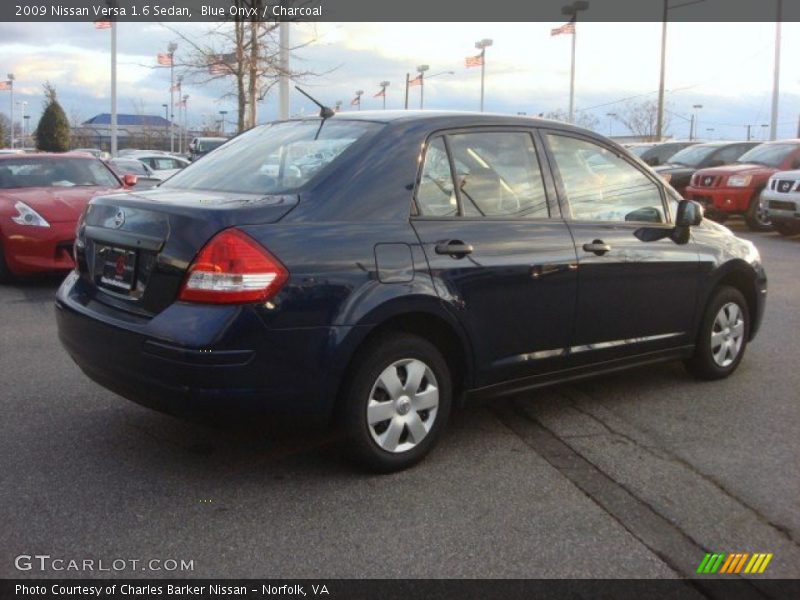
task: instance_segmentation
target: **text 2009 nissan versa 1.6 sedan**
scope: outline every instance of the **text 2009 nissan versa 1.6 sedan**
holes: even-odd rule
[[[514,393],[550,383],[667,359],[683,359],[696,376],[714,380],[735,371],[762,318],[767,281],[755,246],[702,217],[699,205],[682,199],[643,163],[601,136],[560,123],[516,117],[455,113],[381,111],[273,123],[245,132],[153,190],[95,198],[80,223],[76,245],[77,266],[60,288],[56,304],[60,339],[87,376],[123,396],[159,410],[178,414],[253,411],[288,413],[301,420],[322,417],[343,427],[355,456],[379,471],[403,468],[422,458],[440,437],[452,405],[473,397]]]

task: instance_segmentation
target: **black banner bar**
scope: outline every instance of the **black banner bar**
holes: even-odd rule
[[[0,4],[0,21],[19,22],[118,20],[122,22],[176,22],[225,21],[236,17],[265,21],[284,20],[346,22],[565,22],[571,18],[562,11],[568,0],[493,0],[489,2],[406,0],[395,2],[380,2],[372,0],[4,0]],[[667,21],[701,22],[769,22],[778,20],[778,8],[782,6],[781,21],[800,21],[800,3],[796,0],[591,0],[586,8],[579,11],[578,20],[593,22],[658,22],[666,16]]]

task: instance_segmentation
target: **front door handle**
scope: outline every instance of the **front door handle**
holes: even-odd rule
[[[473,248],[471,244],[466,244],[460,240],[449,240],[449,241],[437,243],[435,247],[435,252],[440,255],[448,255],[454,258],[461,258],[473,252]]]
[[[611,246],[607,244],[601,240],[595,238],[591,243],[587,243],[583,245],[583,250],[587,252],[591,252],[599,256],[603,255],[611,250]]]

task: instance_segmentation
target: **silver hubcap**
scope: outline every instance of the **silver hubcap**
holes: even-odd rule
[[[765,207],[760,203],[756,206],[755,216],[756,220],[762,225],[767,226],[771,224],[771,220],[768,215]]]
[[[735,361],[740,352],[744,336],[744,320],[740,307],[734,303],[727,303],[720,310],[715,319],[711,334],[711,349],[714,360],[719,367],[727,367]]]
[[[402,359],[391,364],[380,374],[371,391],[367,408],[367,420],[372,438],[382,449],[395,453],[408,451],[421,442],[429,432],[435,420],[439,402],[439,393],[437,381],[431,369],[422,361],[415,359]]]

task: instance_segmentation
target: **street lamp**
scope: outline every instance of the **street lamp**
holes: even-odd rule
[[[430,69],[429,65],[424,64],[422,65],[418,65],[416,69],[419,74],[420,84],[420,108],[422,111],[424,104],[424,73]]]
[[[704,2],[706,0],[685,0],[680,3],[669,7],[669,0],[663,0],[662,21],[662,36],[661,43],[660,72],[656,129],[656,140],[661,141],[663,132],[664,110],[665,75],[666,63],[666,44],[668,13],[669,10],[680,8],[687,6]]]
[[[26,111],[27,101],[19,101],[15,104],[21,107],[22,121],[22,148],[24,151],[26,144],[26,119]],[[13,125],[12,127],[12,136],[13,134]]]
[[[690,133],[689,140],[691,141],[697,137],[696,134],[698,122],[698,110],[703,108],[703,104],[694,104],[692,107],[694,111],[691,118],[690,129]]]
[[[162,104],[163,109],[164,107],[165,113],[165,128],[168,130],[169,128],[169,108],[168,104]],[[165,135],[165,138],[167,134],[168,136],[168,132]]]
[[[577,34],[577,24],[579,12],[588,10],[590,2],[581,0],[575,0],[572,4],[563,6],[562,9],[562,14],[570,17],[573,24],[571,52],[571,66],[570,85],[569,108],[568,119],[569,123],[574,123],[574,99],[575,77],[576,42]]]
[[[10,124],[11,128],[10,139],[10,146],[12,149],[15,147],[14,132],[14,110],[13,89],[15,78],[13,73],[8,73],[7,78],[9,82],[10,100],[10,118],[11,122]]]
[[[228,113],[228,111],[222,110],[220,110],[219,113],[221,116],[221,131],[223,138],[225,134],[225,117]]]
[[[26,146],[26,138],[30,130],[29,125],[30,115],[23,115],[23,132],[22,149],[24,150]]]
[[[357,104],[359,112],[361,109],[361,98],[364,92],[363,90],[356,90],[355,93],[356,98],[355,99],[355,103]]]
[[[382,107],[384,111],[386,108],[386,88],[390,85],[390,81],[383,81],[379,84],[381,88],[381,95],[383,100],[383,104]]]
[[[613,136],[612,135],[613,120],[618,116],[617,113],[611,112],[607,113],[606,114],[606,115],[609,119],[609,137]]]
[[[475,42],[475,48],[481,50],[480,54],[481,60],[481,84],[480,107],[480,111],[484,112],[484,94],[485,72],[485,58],[486,48],[492,46],[493,40],[486,38]]]
[[[716,130],[713,128],[706,128],[706,132],[708,132],[708,139],[709,141],[712,140],[713,136],[711,134]]]
[[[174,118],[174,93],[175,89],[174,80],[174,54],[178,46],[176,42],[170,42],[167,47],[170,60],[169,67],[170,65],[170,118],[168,116],[170,132],[170,152],[174,152],[174,128],[173,124]]]

